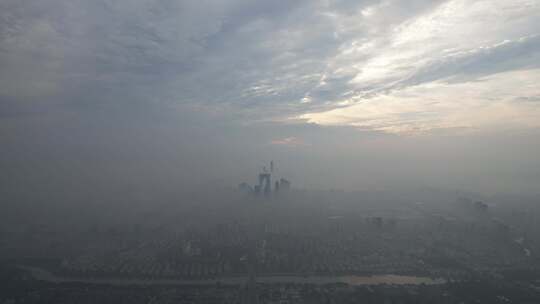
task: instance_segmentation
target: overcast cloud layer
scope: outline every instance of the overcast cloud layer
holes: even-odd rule
[[[330,164],[347,160],[373,163],[370,158],[394,144],[413,154],[409,136],[432,136],[418,140],[427,145],[442,141],[442,136],[478,133],[487,135],[471,143],[493,142],[493,135],[501,140],[492,148],[503,150],[502,156],[512,154],[505,145],[518,133],[526,143],[538,139],[540,115],[540,0],[382,0],[258,1],[236,0],[213,1],[145,0],[124,1],[102,0],[46,0],[36,1],[2,0],[0,4],[0,126],[6,151],[2,160],[7,167],[28,148],[27,144],[41,139],[44,145],[30,148],[37,152],[67,144],[65,139],[53,144],[46,138],[60,134],[79,152],[98,147],[105,142],[118,142],[119,137],[131,147],[155,141],[154,128],[170,151],[150,157],[173,160],[174,151],[182,150],[193,158],[202,157],[201,164],[224,159],[213,155],[202,156],[195,147],[221,155],[237,155],[237,164],[281,155],[285,161],[304,156],[305,180],[314,173],[306,169],[323,160]],[[526,162],[538,164],[537,145],[528,148],[522,167],[501,169],[501,179],[482,184],[501,185],[517,178],[531,185],[540,180],[540,171],[527,168]],[[346,166],[334,172],[324,170],[338,183],[349,181],[356,171]],[[244,175],[230,166],[212,175],[228,178],[226,173]],[[328,142],[349,152],[334,154],[327,150]],[[380,173],[381,181],[386,176],[405,177],[407,170],[403,168],[400,174]],[[361,147],[369,152],[362,156],[354,152]],[[85,148],[82,137],[96,144]],[[393,163],[385,158],[378,165]],[[114,146],[106,154],[123,148]],[[461,180],[456,171],[452,180]],[[191,157],[175,160],[184,163]],[[366,177],[358,177],[359,182],[366,182]],[[433,180],[433,171],[425,179]],[[482,168],[493,168],[486,162]],[[469,179],[478,181],[473,173]]]

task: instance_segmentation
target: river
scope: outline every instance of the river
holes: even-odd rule
[[[428,285],[443,284],[447,281],[440,278],[435,279],[427,277],[407,276],[388,274],[386,275],[360,276],[353,275],[345,276],[311,276],[289,275],[274,275],[258,276],[255,280],[259,283],[275,284],[279,283],[308,284],[322,285],[329,284],[342,283],[355,286],[388,284],[395,285],[417,285],[424,284]],[[203,280],[177,279],[148,279],[126,278],[98,278],[70,277],[58,275],[42,268],[26,266],[19,267],[29,272],[34,278],[38,280],[56,283],[77,283],[100,284],[120,286],[139,285],[213,285],[217,284],[230,285],[240,285],[246,283],[246,278],[241,276],[234,276]]]

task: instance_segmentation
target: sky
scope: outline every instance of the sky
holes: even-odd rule
[[[48,0],[34,1],[4,0],[0,2],[0,165],[3,171],[2,190],[11,200],[103,198],[114,194],[149,200],[191,186],[226,185],[233,186],[245,181],[254,183],[258,169],[273,159],[280,175],[290,178],[297,187],[353,190],[415,185],[487,192],[539,192],[540,175],[540,0],[372,0],[224,1],[136,0]]]

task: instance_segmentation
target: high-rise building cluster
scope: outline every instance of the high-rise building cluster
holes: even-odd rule
[[[259,196],[259,195],[268,196],[281,192],[289,191],[291,188],[291,182],[284,178],[280,178],[275,180],[273,188],[272,187],[272,176],[274,173],[274,163],[272,160],[270,163],[270,169],[268,170],[266,166],[264,166],[258,176],[258,183],[253,186],[253,187],[247,183],[244,182],[239,185],[239,189],[244,192],[253,194]]]

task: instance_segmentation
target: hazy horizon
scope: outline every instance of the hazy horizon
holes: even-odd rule
[[[154,0],[129,2],[66,0],[29,1],[7,0],[0,3],[0,137],[1,191],[5,200],[73,194],[73,198],[95,191],[113,195],[131,191],[150,198],[162,191],[216,184],[233,187],[244,181],[253,184],[261,167],[274,159],[278,170],[299,188],[361,190],[407,187],[430,187],[473,191],[486,194],[503,193],[539,194],[540,177],[540,17],[540,2],[527,0],[369,1],[314,1],[270,2],[234,0],[226,1],[174,1]]]

